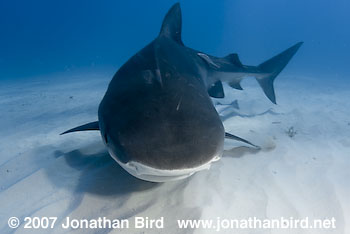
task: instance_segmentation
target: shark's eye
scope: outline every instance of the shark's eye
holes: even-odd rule
[[[142,72],[142,76],[146,83],[147,84],[152,84],[153,82],[154,76],[151,70],[145,70],[143,71]]]

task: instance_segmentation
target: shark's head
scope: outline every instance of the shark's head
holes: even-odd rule
[[[112,80],[99,108],[99,121],[101,133],[111,155],[118,163],[132,175],[145,180],[158,182],[183,178],[191,175],[195,172],[209,167],[211,162],[218,160],[223,152],[224,130],[222,123],[207,92],[206,87],[197,66],[181,42],[181,13],[179,4],[175,4],[165,17],[159,37],[135,55],[125,64],[121,67]]]

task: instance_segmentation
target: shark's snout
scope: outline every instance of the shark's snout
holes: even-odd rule
[[[146,136],[142,134],[136,134],[133,139],[119,135],[119,139],[109,138],[107,145],[110,155],[126,170],[131,174],[138,178],[150,181],[160,182],[185,178],[200,170],[208,169],[212,162],[219,160],[221,156],[223,144],[223,135],[220,129],[207,135],[199,136],[195,134],[191,134],[186,136],[176,134],[172,136],[171,130],[166,134],[162,136],[162,130],[154,129],[153,133]],[[142,131],[139,132],[148,132]]]
[[[162,109],[167,107],[161,106],[151,111],[144,111],[138,117],[122,126],[116,123],[121,122],[104,120],[107,126],[106,141],[112,155],[119,163],[137,163],[134,165],[143,165],[158,170],[182,170],[196,168],[219,158],[223,148],[224,136],[224,130],[221,121],[215,118],[202,117],[199,115],[184,115],[174,112],[166,117],[162,115]]]
[[[147,181],[151,175],[154,180],[166,180],[188,176],[199,170],[202,170],[209,167],[210,163],[219,159],[222,153],[225,133],[221,120],[211,105],[210,99],[206,99],[209,104],[205,105],[205,98],[200,105],[194,105],[193,96],[184,96],[175,95],[165,96],[161,98],[150,100],[146,100],[143,105],[131,104],[132,108],[118,108],[115,115],[108,111],[101,111],[99,117],[99,121],[104,123],[101,129],[101,133],[106,136],[107,146],[112,157],[124,168],[132,174],[141,179],[147,175]],[[145,100],[138,100],[134,98],[133,101],[140,102]],[[109,103],[102,102],[102,106],[106,104],[110,107]]]

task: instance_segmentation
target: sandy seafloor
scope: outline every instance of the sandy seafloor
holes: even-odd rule
[[[104,217],[112,219],[133,219],[134,215],[154,218],[165,217],[165,229],[137,230],[133,229],[117,230],[75,230],[75,233],[216,233],[212,230],[177,229],[176,219],[234,219],[257,217],[262,219],[286,217],[318,219],[335,217],[337,229],[255,229],[223,230],[222,233],[327,233],[346,234],[350,232],[350,82],[335,82],[333,76],[325,79],[280,74],[276,81],[277,105],[271,104],[253,79],[243,80],[244,92],[225,87],[227,97],[219,102],[228,104],[237,99],[240,106],[240,111],[229,105],[217,105],[227,131],[245,138],[261,146],[264,150],[256,151],[230,141],[225,142],[226,150],[222,159],[213,165],[210,170],[200,172],[185,180],[157,184],[141,181],[132,177],[114,162],[105,149],[98,132],[85,132],[59,136],[62,131],[97,119],[97,108],[110,79],[109,75],[83,74],[72,77],[61,75],[31,80],[1,81],[0,96],[1,136],[0,147],[0,233],[59,233],[72,231],[60,229],[60,224],[66,216],[78,219]],[[7,220],[11,215],[22,219],[26,216],[57,216],[58,220],[54,230],[25,230],[22,225],[17,229],[8,229]],[[288,136],[287,131],[292,126],[297,133],[292,137]]]

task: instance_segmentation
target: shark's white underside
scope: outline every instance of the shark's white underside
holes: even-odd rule
[[[204,170],[208,170],[213,162],[219,161],[222,155],[217,155],[207,162],[197,167],[181,169],[169,170],[158,169],[133,161],[126,163],[121,162],[112,151],[113,150],[108,149],[109,153],[116,162],[131,175],[142,180],[154,182],[164,182],[178,180],[186,178],[192,175],[197,172]]]

